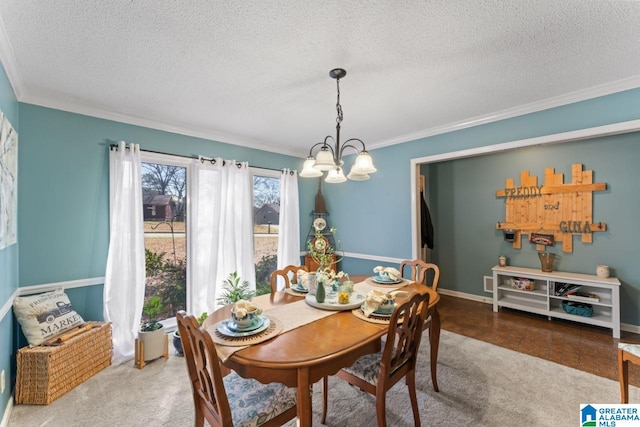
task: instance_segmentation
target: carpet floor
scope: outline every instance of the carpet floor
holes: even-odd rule
[[[443,330],[441,337],[438,367],[439,393],[434,392],[429,374],[429,345],[421,345],[417,390],[422,424],[442,426],[506,426],[517,425],[550,426],[580,425],[580,403],[619,403],[619,384],[614,381]],[[9,420],[9,427],[63,426],[67,427],[138,426],[152,427],[167,426],[193,426],[193,404],[184,358],[172,356],[168,360],[158,359],[139,371],[131,363],[109,367],[48,406],[15,405]],[[331,376],[327,426],[376,426],[375,398]],[[413,426],[413,418],[405,384],[401,381],[387,393],[387,422],[389,426]],[[320,425],[321,405],[321,384],[317,383],[313,391],[313,425]],[[640,402],[640,389],[631,386],[630,402]],[[296,425],[293,419],[286,427]]]

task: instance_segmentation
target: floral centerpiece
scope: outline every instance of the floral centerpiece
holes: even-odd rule
[[[329,229],[338,250],[332,246],[327,238],[323,234],[321,230],[316,230],[313,239],[309,239],[307,242],[307,250],[308,254],[318,265],[318,271],[320,272],[324,271],[337,264],[342,258],[340,246],[340,242],[336,237],[336,228],[333,227]]]
[[[331,270],[327,269],[317,272],[317,280],[322,283],[326,287],[331,286],[333,291],[337,291],[341,283],[341,279],[349,280],[348,274],[342,271],[335,272],[332,268]]]

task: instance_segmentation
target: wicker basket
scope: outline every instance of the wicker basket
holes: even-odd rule
[[[47,405],[60,397],[111,364],[112,347],[111,330],[111,323],[89,322],[94,327],[90,330],[82,333],[57,346],[24,347],[17,352],[17,375],[15,397],[15,404],[32,404]]]

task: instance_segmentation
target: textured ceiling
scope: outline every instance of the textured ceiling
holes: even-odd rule
[[[575,0],[377,1],[340,0],[311,1],[291,0],[248,1],[66,0],[4,0],[0,2],[0,55],[19,101],[304,157],[312,144],[335,132],[336,82],[327,75],[333,67],[345,68],[349,74],[340,82],[344,119],[341,136],[362,138],[371,149],[483,121],[640,86],[640,1]]]

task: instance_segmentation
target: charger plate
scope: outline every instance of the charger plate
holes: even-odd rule
[[[293,296],[305,297],[308,293],[309,292],[300,292],[295,290],[291,288],[287,288],[285,289],[285,293],[286,293]]]
[[[365,281],[367,284],[378,287],[389,287],[398,288],[406,286],[411,283],[408,280],[404,279],[394,282],[383,282],[377,281],[372,277],[368,277]]]
[[[372,281],[378,284],[387,285],[392,285],[401,283],[403,281],[402,277],[401,279],[392,279],[386,280],[381,278],[380,276],[375,275],[371,277]]]
[[[206,329],[215,343],[227,346],[248,346],[266,341],[279,335],[283,328],[283,323],[274,317],[262,315],[269,319],[270,323],[267,329],[254,335],[233,337],[235,336],[229,336],[219,332],[218,327],[220,324],[228,320],[219,321]]]
[[[390,316],[378,316],[372,313],[368,318],[364,313],[360,307],[351,311],[357,317],[365,321],[372,323],[380,324],[384,324],[388,325],[390,322]],[[402,321],[402,317],[397,319],[399,324]]]

